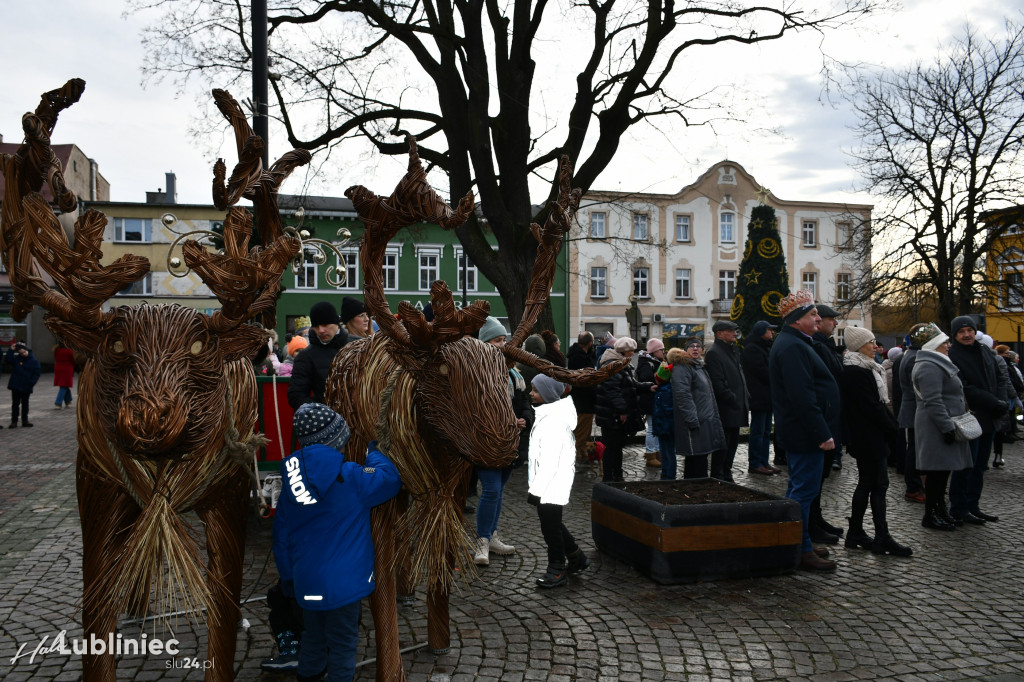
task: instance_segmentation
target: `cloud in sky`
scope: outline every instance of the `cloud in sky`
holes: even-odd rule
[[[969,19],[985,33],[1000,30],[1004,16],[1021,17],[1016,0],[904,0],[902,10],[878,15],[860,27],[821,37],[809,34],[754,47],[711,48],[690,62],[677,84],[682,92],[718,85],[732,91],[739,112],[750,115],[747,125],[722,124],[716,136],[703,129],[674,127],[660,134],[637,130],[621,143],[620,153],[594,187],[671,193],[692,182],[711,164],[728,157],[744,166],[782,198],[870,202],[870,198],[853,192],[856,179],[845,151],[856,143],[847,127],[853,121],[848,109],[820,102],[820,48],[843,60],[887,61],[891,67],[934,57],[939,46]],[[177,172],[180,202],[209,203],[212,161],[203,151],[212,145],[231,162],[234,156],[226,124],[222,138],[211,141],[192,140],[188,125],[206,92],[176,98],[170,82],[141,88],[139,30],[156,15],[121,17],[122,3],[49,0],[44,3],[11,3],[4,9],[5,39],[0,45],[0,63],[5,64],[4,87],[0,89],[0,132],[8,142],[20,140],[20,114],[34,107],[42,91],[57,87],[70,77],[83,77],[88,83],[82,102],[62,117],[54,137],[57,143],[73,142],[98,161],[101,173],[111,182],[114,200],[143,201],[145,192],[163,187],[165,171]],[[332,188],[369,180],[375,166],[360,157],[360,151],[346,151],[328,164],[336,176],[344,163],[345,177],[330,182]],[[389,186],[401,175],[404,159],[380,161],[381,184]],[[299,171],[283,190],[299,192],[304,179]],[[284,152],[271,127],[271,157]],[[241,101],[250,93],[234,92]],[[546,101],[538,95],[537,107]]]

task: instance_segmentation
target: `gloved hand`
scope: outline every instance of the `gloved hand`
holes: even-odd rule
[[[368,451],[380,450],[379,449],[379,444],[377,440],[373,440],[368,443]]]
[[[697,426],[688,426],[690,433],[697,433],[699,430],[699,425],[695,425]]]
[[[949,431],[942,434],[943,439],[946,444],[952,444],[956,442],[956,434],[955,430],[953,431]]]

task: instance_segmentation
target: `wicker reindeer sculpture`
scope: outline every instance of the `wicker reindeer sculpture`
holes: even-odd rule
[[[408,172],[390,197],[379,197],[359,185],[346,191],[366,227],[361,250],[366,305],[381,329],[379,334],[347,344],[336,356],[327,382],[326,400],[347,419],[353,430],[349,453],[361,453],[368,440],[378,439],[401,473],[405,495],[374,510],[373,533],[377,554],[377,588],[370,602],[376,630],[377,680],[405,679],[398,643],[396,594],[410,595],[418,581],[427,580],[428,646],[437,653],[449,649],[449,597],[455,567],[464,575],[475,575],[470,557],[471,540],[462,523],[465,480],[472,464],[500,469],[514,461],[519,436],[508,393],[508,367],[516,360],[557,379],[575,385],[594,385],[623,368],[623,362],[598,370],[568,370],[555,366],[520,348],[548,299],[562,240],[578,206],[580,191],[570,189],[571,168],[566,158],[561,159],[558,196],[544,227],[530,225],[539,247],[525,314],[509,343],[501,350],[474,338],[487,317],[489,306],[484,300],[457,311],[447,284],[438,280],[431,285],[431,303],[435,316],[432,323],[406,301],[399,304],[397,317],[390,312],[383,292],[382,265],[388,242],[402,227],[424,220],[449,229],[459,226],[473,209],[472,193],[463,198],[455,211],[448,207],[429,185],[412,139]],[[410,554],[396,557],[396,550]]]
[[[23,116],[24,141],[17,153],[0,158],[6,182],[0,248],[16,296],[12,315],[20,321],[36,304],[47,311],[45,323],[64,343],[88,356],[79,389],[77,487],[83,539],[83,623],[85,635],[105,638],[117,630],[119,614],[146,609],[152,594],[158,606],[205,612],[209,629],[206,680],[232,680],[236,641],[252,451],[262,440],[255,433],[257,387],[249,359],[267,339],[267,332],[247,319],[272,320],[282,273],[301,248],[298,239],[283,234],[276,202],[277,186],[297,166],[309,162],[309,153],[291,151],[266,172],[260,159],[263,141],[252,133],[236,102],[226,92],[214,91],[216,103],[234,127],[240,160],[226,184],[223,160],[215,165],[214,200],[221,209],[230,209],[224,224],[224,251],[215,255],[190,239],[183,244],[184,261],[218,297],[223,308],[209,316],[178,305],[116,307],[102,313],[101,307],[113,294],[148,274],[149,261],[130,254],[101,266],[100,246],[107,217],[91,209],[76,219],[74,247],[39,190],[47,181],[64,212],[75,211],[78,201],[65,185],[59,164],[50,148],[50,137],[60,112],[78,100],[86,84],[77,79],[45,95],[35,112]],[[110,654],[84,656],[83,680],[115,680],[117,663]],[[182,515],[193,510],[204,524],[208,559],[204,567],[198,545]],[[254,218],[235,204],[243,195],[253,200],[262,244],[248,248]],[[40,268],[60,287],[52,290],[42,279]]]

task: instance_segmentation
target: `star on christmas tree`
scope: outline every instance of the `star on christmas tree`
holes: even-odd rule
[[[765,205],[768,197],[772,194],[767,188],[762,185],[759,189],[756,194],[758,198],[759,205]]]
[[[756,270],[752,270],[744,275],[747,284],[758,284],[758,278],[763,274]]]

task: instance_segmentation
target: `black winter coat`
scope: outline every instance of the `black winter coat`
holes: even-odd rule
[[[840,396],[839,388],[832,374],[814,349],[812,340],[789,325],[782,327],[772,346],[769,363],[772,392],[773,415],[778,443],[784,450],[801,453],[817,452],[819,445],[832,438],[838,440],[840,416],[839,410]]]
[[[655,374],[661,362],[652,356],[646,353],[639,354],[635,375],[638,382],[643,383],[653,383],[655,379]],[[640,391],[638,395],[638,407],[643,414],[648,415],[652,413],[654,400],[654,393],[650,391]]]
[[[736,344],[728,344],[718,338],[705,355],[704,364],[712,383],[723,428],[748,426],[748,404],[744,379],[740,361],[740,352]]]
[[[814,344],[814,349],[833,376],[837,386],[840,386],[844,369],[843,358],[833,338],[817,331],[813,336]],[[845,430],[841,416],[840,429],[833,435],[837,450],[845,443]],[[842,403],[841,398],[838,407],[842,416]]]
[[[631,365],[627,365],[623,370],[613,375],[597,386],[595,421],[598,426],[604,428],[620,428],[635,431],[625,426],[641,417],[637,404],[637,394],[639,387],[634,375],[634,371]],[[620,360],[622,356],[613,350],[607,350],[604,354],[601,366]],[[618,417],[624,413],[628,416],[624,426]]]
[[[577,341],[570,348],[567,355],[567,365],[569,370],[580,369],[591,369],[597,367],[597,358],[593,344],[588,350],[584,350]],[[596,388],[590,387],[574,386],[570,394],[578,414],[591,414],[595,413],[596,395]]]
[[[771,401],[770,378],[768,364],[771,343],[763,338],[750,339],[741,354],[741,365],[749,399],[749,410],[759,412],[766,412],[771,410]]]
[[[311,332],[308,346],[295,357],[288,390],[288,401],[292,408],[296,409],[303,404],[313,402],[323,403],[326,382],[333,360],[337,353],[349,340],[347,332],[339,327],[339,332],[326,344],[322,343],[317,335]],[[369,338],[358,341],[362,343],[369,343]]]
[[[968,407],[978,420],[984,433],[994,433],[999,427],[997,420],[1008,412],[1009,407],[1007,401],[1008,377],[1000,373],[996,363],[1001,361],[995,353],[975,340],[971,346],[965,346],[954,339],[948,353],[948,357],[959,370],[965,396]]]
[[[864,458],[868,460],[887,460],[892,444],[899,434],[899,428],[893,415],[880,399],[875,379],[871,370],[855,366],[845,365],[841,381],[841,399],[848,429],[845,444],[850,455],[857,459]]]

